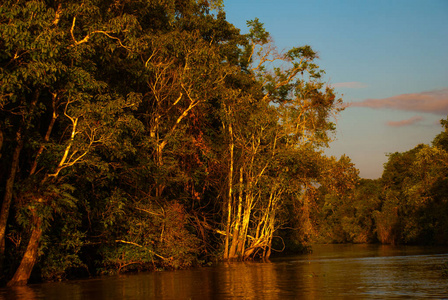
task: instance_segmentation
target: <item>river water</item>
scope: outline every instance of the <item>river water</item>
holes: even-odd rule
[[[24,287],[0,289],[0,299],[53,299],[58,300],[71,299],[75,300],[130,299],[411,299],[448,299],[448,277],[444,277],[440,267],[448,260],[448,248],[414,247],[399,247],[375,245],[315,245],[311,254],[284,258],[273,259],[268,263],[249,262],[239,263],[223,263],[215,266],[178,271],[171,271],[112,276],[93,279],[31,285]]]

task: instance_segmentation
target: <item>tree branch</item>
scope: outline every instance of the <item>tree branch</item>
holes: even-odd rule
[[[76,21],[76,17],[74,17],[73,20],[70,32],[71,34],[71,36],[75,44],[71,46],[76,46],[80,44],[88,42],[88,41],[91,37],[94,34],[99,33],[103,34],[112,39],[117,40],[121,47],[125,48],[126,50],[131,51],[131,49],[123,44],[121,40],[118,38],[110,35],[109,32],[105,31],[99,30],[94,31],[86,35],[82,40],[78,41],[76,39],[74,35],[74,30]]]
[[[117,240],[114,242],[125,243],[123,244],[128,244],[143,248],[143,246],[133,242],[122,240]],[[149,249],[145,247],[144,247],[147,251],[160,258],[164,260],[167,260],[167,258],[165,258],[162,256]]]

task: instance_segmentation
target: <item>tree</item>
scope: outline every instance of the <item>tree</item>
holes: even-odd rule
[[[440,122],[445,128],[443,132],[436,136],[431,146],[421,144],[406,152],[391,154],[383,172],[382,183],[384,187],[383,200],[381,211],[376,213],[377,223],[377,229],[380,241],[384,243],[446,243],[447,239],[446,224],[446,185],[447,163],[448,159],[444,148],[446,136],[446,119]]]
[[[93,34],[103,34],[106,41],[124,47],[119,39],[104,31],[93,31],[85,35],[83,39],[76,38],[79,23],[84,23],[84,28],[89,31],[93,8],[81,3],[70,5],[56,2],[54,7],[41,1],[25,1],[18,3],[9,1],[2,5],[2,42],[5,46],[2,51],[2,113],[5,117],[4,125],[9,130],[18,132],[13,161],[3,202],[0,237],[4,242],[6,225],[14,184],[22,187],[16,196],[19,201],[17,208],[25,208],[29,217],[26,223],[31,229],[31,235],[21,263],[9,285],[26,283],[38,256],[39,242],[51,216],[51,210],[60,206],[64,198],[74,200],[66,194],[72,189],[64,183],[74,165],[79,164],[97,164],[96,158],[91,156],[94,148],[112,148],[118,144],[122,130],[132,123],[133,117],[129,113],[140,102],[140,97],[135,94],[122,95],[114,93],[105,82],[98,79],[97,71],[92,61],[95,54],[88,42]],[[15,176],[21,155],[24,158],[20,181]],[[21,151],[26,144],[26,154]],[[37,188],[31,185],[37,184]]]
[[[249,60],[250,72],[255,80],[249,94],[242,93],[238,97],[238,106],[227,105],[225,127],[228,128],[230,157],[229,182],[228,188],[224,258],[229,259],[240,257],[245,259],[259,254],[266,259],[270,256],[273,236],[279,224],[276,218],[282,206],[282,201],[286,194],[300,194],[304,188],[289,189],[292,175],[295,179],[305,184],[311,181],[303,174],[288,174],[289,162],[283,158],[287,156],[295,157],[307,149],[315,149],[328,143],[329,139],[327,133],[335,128],[329,118],[342,109],[341,100],[336,98],[331,88],[325,86],[320,80],[322,72],[314,62],[317,57],[316,53],[308,46],[294,48],[281,55],[277,52],[269,36],[258,19],[248,22],[250,29],[248,36],[250,42],[246,47],[246,56]]]
[[[359,172],[347,156],[343,155],[338,161],[333,157],[324,159],[323,169],[320,173],[321,177],[319,181],[320,185],[316,194],[317,200],[317,208],[313,215],[318,228],[317,230],[318,234],[317,241],[326,243],[330,242],[335,243],[355,242],[360,243],[368,241],[370,222],[368,213],[373,209],[370,199],[371,195],[368,196],[362,191],[369,186],[367,181],[361,180],[358,176]]]

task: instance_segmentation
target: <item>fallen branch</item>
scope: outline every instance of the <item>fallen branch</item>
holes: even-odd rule
[[[167,260],[167,258],[165,258],[162,256],[149,249],[143,246],[133,242],[122,240],[117,240],[114,242],[119,242],[121,243],[128,244],[143,248],[144,247],[145,249],[146,250],[156,256],[164,260]]]

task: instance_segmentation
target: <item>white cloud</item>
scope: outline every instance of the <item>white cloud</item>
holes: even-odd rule
[[[423,120],[424,119],[420,116],[416,116],[411,118],[410,119],[398,121],[391,121],[387,122],[387,125],[393,127],[399,127],[412,125]]]
[[[421,112],[445,115],[448,115],[448,87],[443,89],[423,92],[420,93],[404,94],[381,99],[367,99],[361,102],[356,102],[350,103],[350,107],[366,107],[376,109],[380,109],[384,108],[408,111]]]

